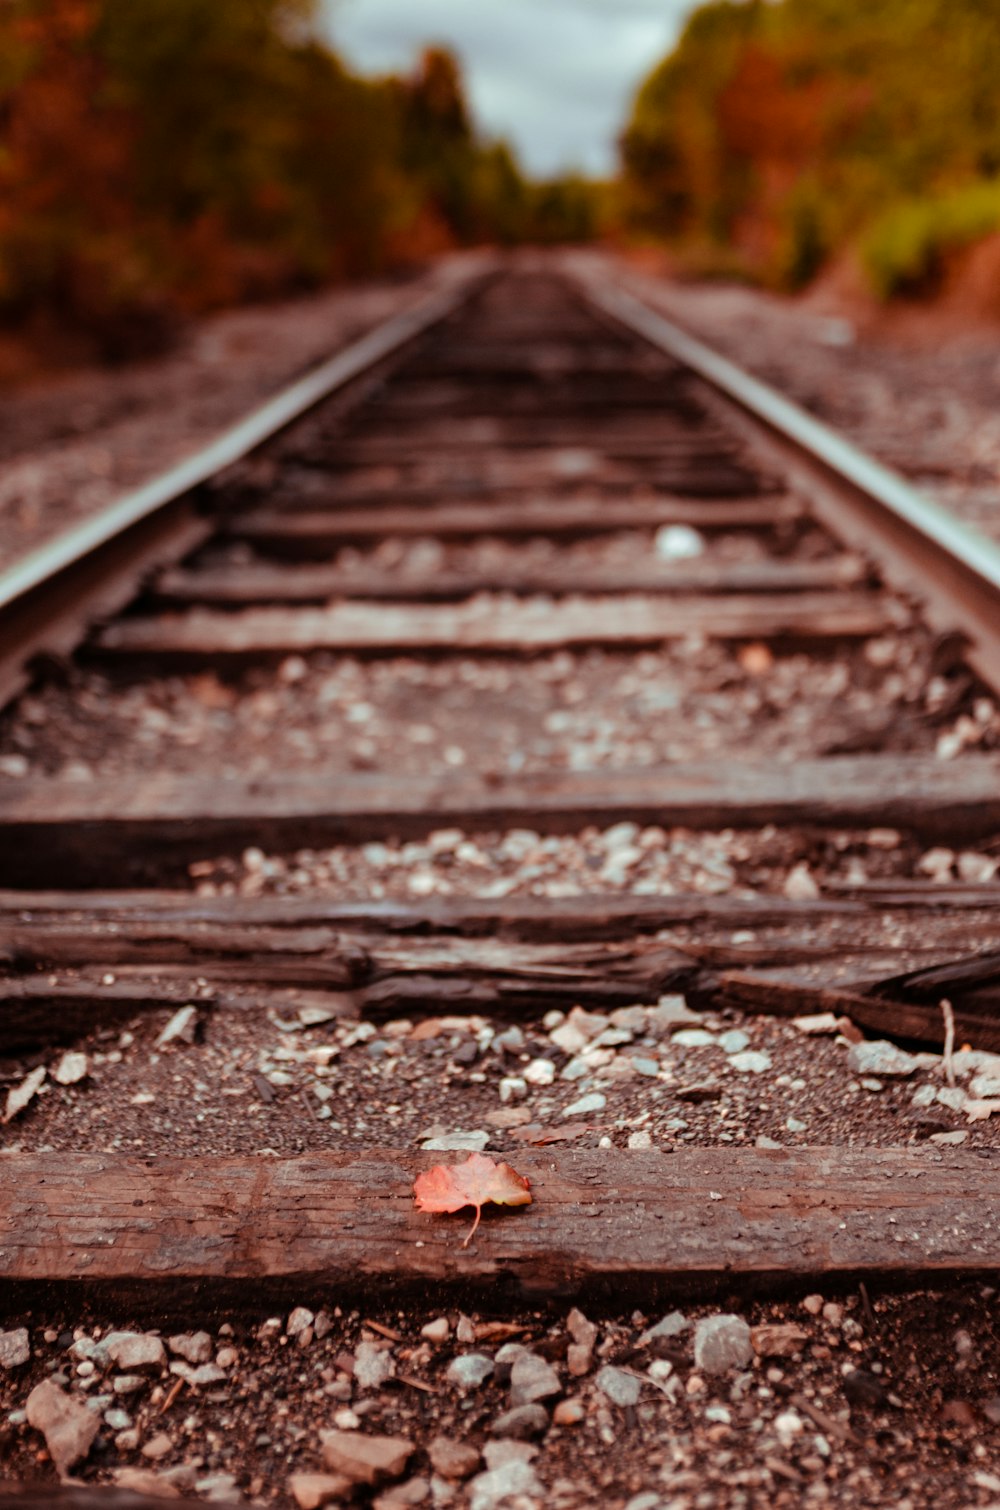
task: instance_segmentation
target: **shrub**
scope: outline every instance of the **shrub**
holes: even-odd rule
[[[919,297],[933,293],[940,285],[949,256],[1000,230],[1000,180],[974,182],[962,188],[897,203],[876,220],[862,239],[861,257],[873,289],[880,299],[887,300],[895,296]]]

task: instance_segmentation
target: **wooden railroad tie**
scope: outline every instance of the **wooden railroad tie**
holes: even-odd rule
[[[643,561],[628,567],[574,565],[572,573],[558,567],[513,566],[477,571],[471,569],[407,572],[363,563],[354,566],[256,563],[167,570],[157,580],[151,592],[154,604],[223,603],[233,604],[315,602],[343,599],[386,601],[456,601],[486,592],[525,596],[537,594],[554,597],[621,594],[754,594],[831,593],[859,585],[866,570],[854,557],[832,561],[716,563],[695,560],[675,563]]]
[[[0,1245],[5,1307],[79,1295],[123,1308],[187,1311],[196,1292],[202,1305],[250,1306],[383,1294],[476,1293],[491,1300],[583,1297],[612,1304],[817,1284],[827,1287],[869,1278],[897,1282],[984,1275],[1000,1267],[1000,1156],[984,1151],[826,1148],[775,1150],[701,1148],[674,1151],[582,1151],[518,1154],[518,1170],[531,1181],[532,1205],[485,1220],[472,1246],[462,1249],[463,1218],[428,1217],[413,1209],[412,1179],[441,1156],[381,1148],[289,1157],[136,1158],[84,1153],[0,1153]]]
[[[664,525],[684,524],[703,531],[765,530],[802,521],[805,512],[799,500],[785,496],[707,502],[682,498],[627,499],[585,498],[560,500],[531,497],[524,500],[493,502],[486,500],[419,506],[418,502],[395,505],[366,501],[363,507],[345,508],[335,494],[323,508],[310,499],[310,507],[262,509],[233,518],[229,526],[232,535],[274,548],[311,548],[324,551],[348,541],[389,537],[475,538],[484,536],[513,537],[580,537],[632,530],[655,530]]]
[[[159,772],[148,776],[100,778],[86,782],[54,778],[0,778],[0,886],[118,881],[252,845],[277,850],[421,835],[446,825],[479,831],[521,827],[564,833],[620,821],[711,829],[774,824],[840,828],[886,826],[954,842],[1000,831],[1000,756],[990,753],[948,761],[916,756],[840,756],[785,764],[712,762],[612,771],[397,776],[363,773],[283,773],[221,780]]]

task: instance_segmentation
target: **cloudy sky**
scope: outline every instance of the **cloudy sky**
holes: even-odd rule
[[[666,51],[696,0],[323,0],[329,32],[347,61],[369,73],[410,67],[422,44],[439,41],[452,47],[461,58],[476,119],[488,134],[509,138],[530,172],[545,176],[571,167],[598,174],[610,172],[615,160],[614,143],[637,85]]]

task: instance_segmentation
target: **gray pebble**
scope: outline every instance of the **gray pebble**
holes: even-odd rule
[[[28,1330],[24,1327],[0,1332],[0,1369],[11,1370],[30,1361],[30,1342]]]
[[[458,1151],[482,1152],[490,1142],[490,1133],[484,1130],[475,1130],[467,1131],[459,1130],[454,1132],[423,1141],[421,1146],[424,1150],[445,1152]]]
[[[549,1422],[548,1412],[541,1404],[529,1403],[510,1409],[497,1418],[490,1427],[491,1434],[498,1437],[508,1437],[517,1440],[527,1440],[543,1434],[548,1428]]]
[[[510,1400],[512,1407],[527,1405],[560,1393],[562,1386],[559,1376],[549,1362],[526,1350],[514,1360],[510,1380]]]
[[[478,1388],[492,1376],[494,1371],[494,1362],[484,1354],[470,1353],[457,1356],[449,1366],[446,1372],[447,1381],[461,1390],[466,1391]]]
[[[729,1060],[730,1065],[740,1073],[760,1074],[771,1068],[772,1062],[769,1054],[764,1051],[756,1050],[745,1050],[732,1055]]]
[[[672,1045],[689,1048],[713,1046],[717,1041],[715,1035],[702,1028],[685,1028],[673,1034],[671,1040]]]
[[[211,1336],[205,1330],[193,1333],[176,1335],[167,1339],[167,1346],[170,1352],[193,1365],[209,1362],[213,1355],[213,1344]]]
[[[129,1373],[146,1371],[157,1372],[166,1364],[166,1351],[162,1340],[153,1334],[127,1333],[112,1333],[95,1349],[98,1354],[103,1352],[119,1370]]]
[[[521,1496],[531,1497],[543,1494],[542,1486],[531,1464],[522,1460],[514,1459],[471,1480],[468,1487],[470,1510],[494,1510],[505,1502]]]
[[[651,1342],[661,1339],[670,1339],[680,1335],[690,1327],[690,1321],[678,1310],[670,1313],[654,1326],[643,1333],[640,1339],[640,1346],[647,1345]]]
[[[606,1098],[601,1092],[594,1092],[582,1097],[565,1108],[562,1113],[563,1117],[581,1116],[600,1111],[606,1107]]]
[[[740,1316],[720,1314],[701,1319],[696,1325],[694,1339],[694,1358],[697,1368],[707,1374],[719,1374],[745,1367],[752,1359],[751,1333],[747,1322]]]
[[[596,1384],[603,1394],[615,1404],[623,1408],[637,1405],[641,1392],[641,1381],[634,1375],[610,1365],[606,1365],[600,1369],[596,1377]]]
[[[850,1046],[847,1057],[848,1067],[855,1074],[892,1078],[906,1078],[914,1073],[918,1062],[915,1057],[901,1050],[888,1040],[864,1041]]]
[[[371,1342],[360,1342],[355,1350],[354,1380],[362,1390],[376,1390],[396,1374],[395,1363],[390,1351]]]

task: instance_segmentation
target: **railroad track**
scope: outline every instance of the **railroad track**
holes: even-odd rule
[[[249,1325],[288,1308],[349,1309],[423,1321],[464,1308],[486,1317],[459,1340],[557,1331],[576,1302],[612,1316],[678,1302],[749,1307],[811,1291],[877,1293],[992,1276],[1000,1258],[998,1139],[986,1110],[967,1124],[962,1099],[989,1102],[990,1061],[950,1060],[877,1061],[789,1026],[808,1016],[931,1052],[953,1043],[1000,1054],[1000,719],[1000,553],[585,268],[529,260],[489,271],[372,336],[194,461],[0,580],[0,688],[10,703],[0,741],[0,1053],[14,1099],[0,1171],[1,1326],[49,1326],[53,1348],[73,1311],[103,1326]],[[531,1180],[532,1206],[488,1221],[464,1249],[454,1223],[414,1211],[411,1181],[453,1145],[497,1150]],[[747,1086],[782,1057],[823,1067],[823,1088],[801,1081],[825,1137],[768,1122]],[[104,1480],[206,1388],[181,1373],[135,1414],[94,1468]],[[394,1411],[443,1388],[428,1343]],[[774,1037],[730,1066],[718,1042],[746,1020]],[[199,1491],[282,1495],[272,1466]],[[7,1441],[22,1477],[37,1440],[16,1416]],[[62,1049],[84,1044],[87,1079],[57,1072]],[[331,1352],[326,1383],[343,1406],[353,1386]],[[365,1334],[367,1347],[405,1342],[390,1320]],[[866,1111],[889,1081],[892,1116]],[[448,1048],[426,1073],[418,1061],[426,1044]],[[909,1114],[912,1075],[933,1088]]]

